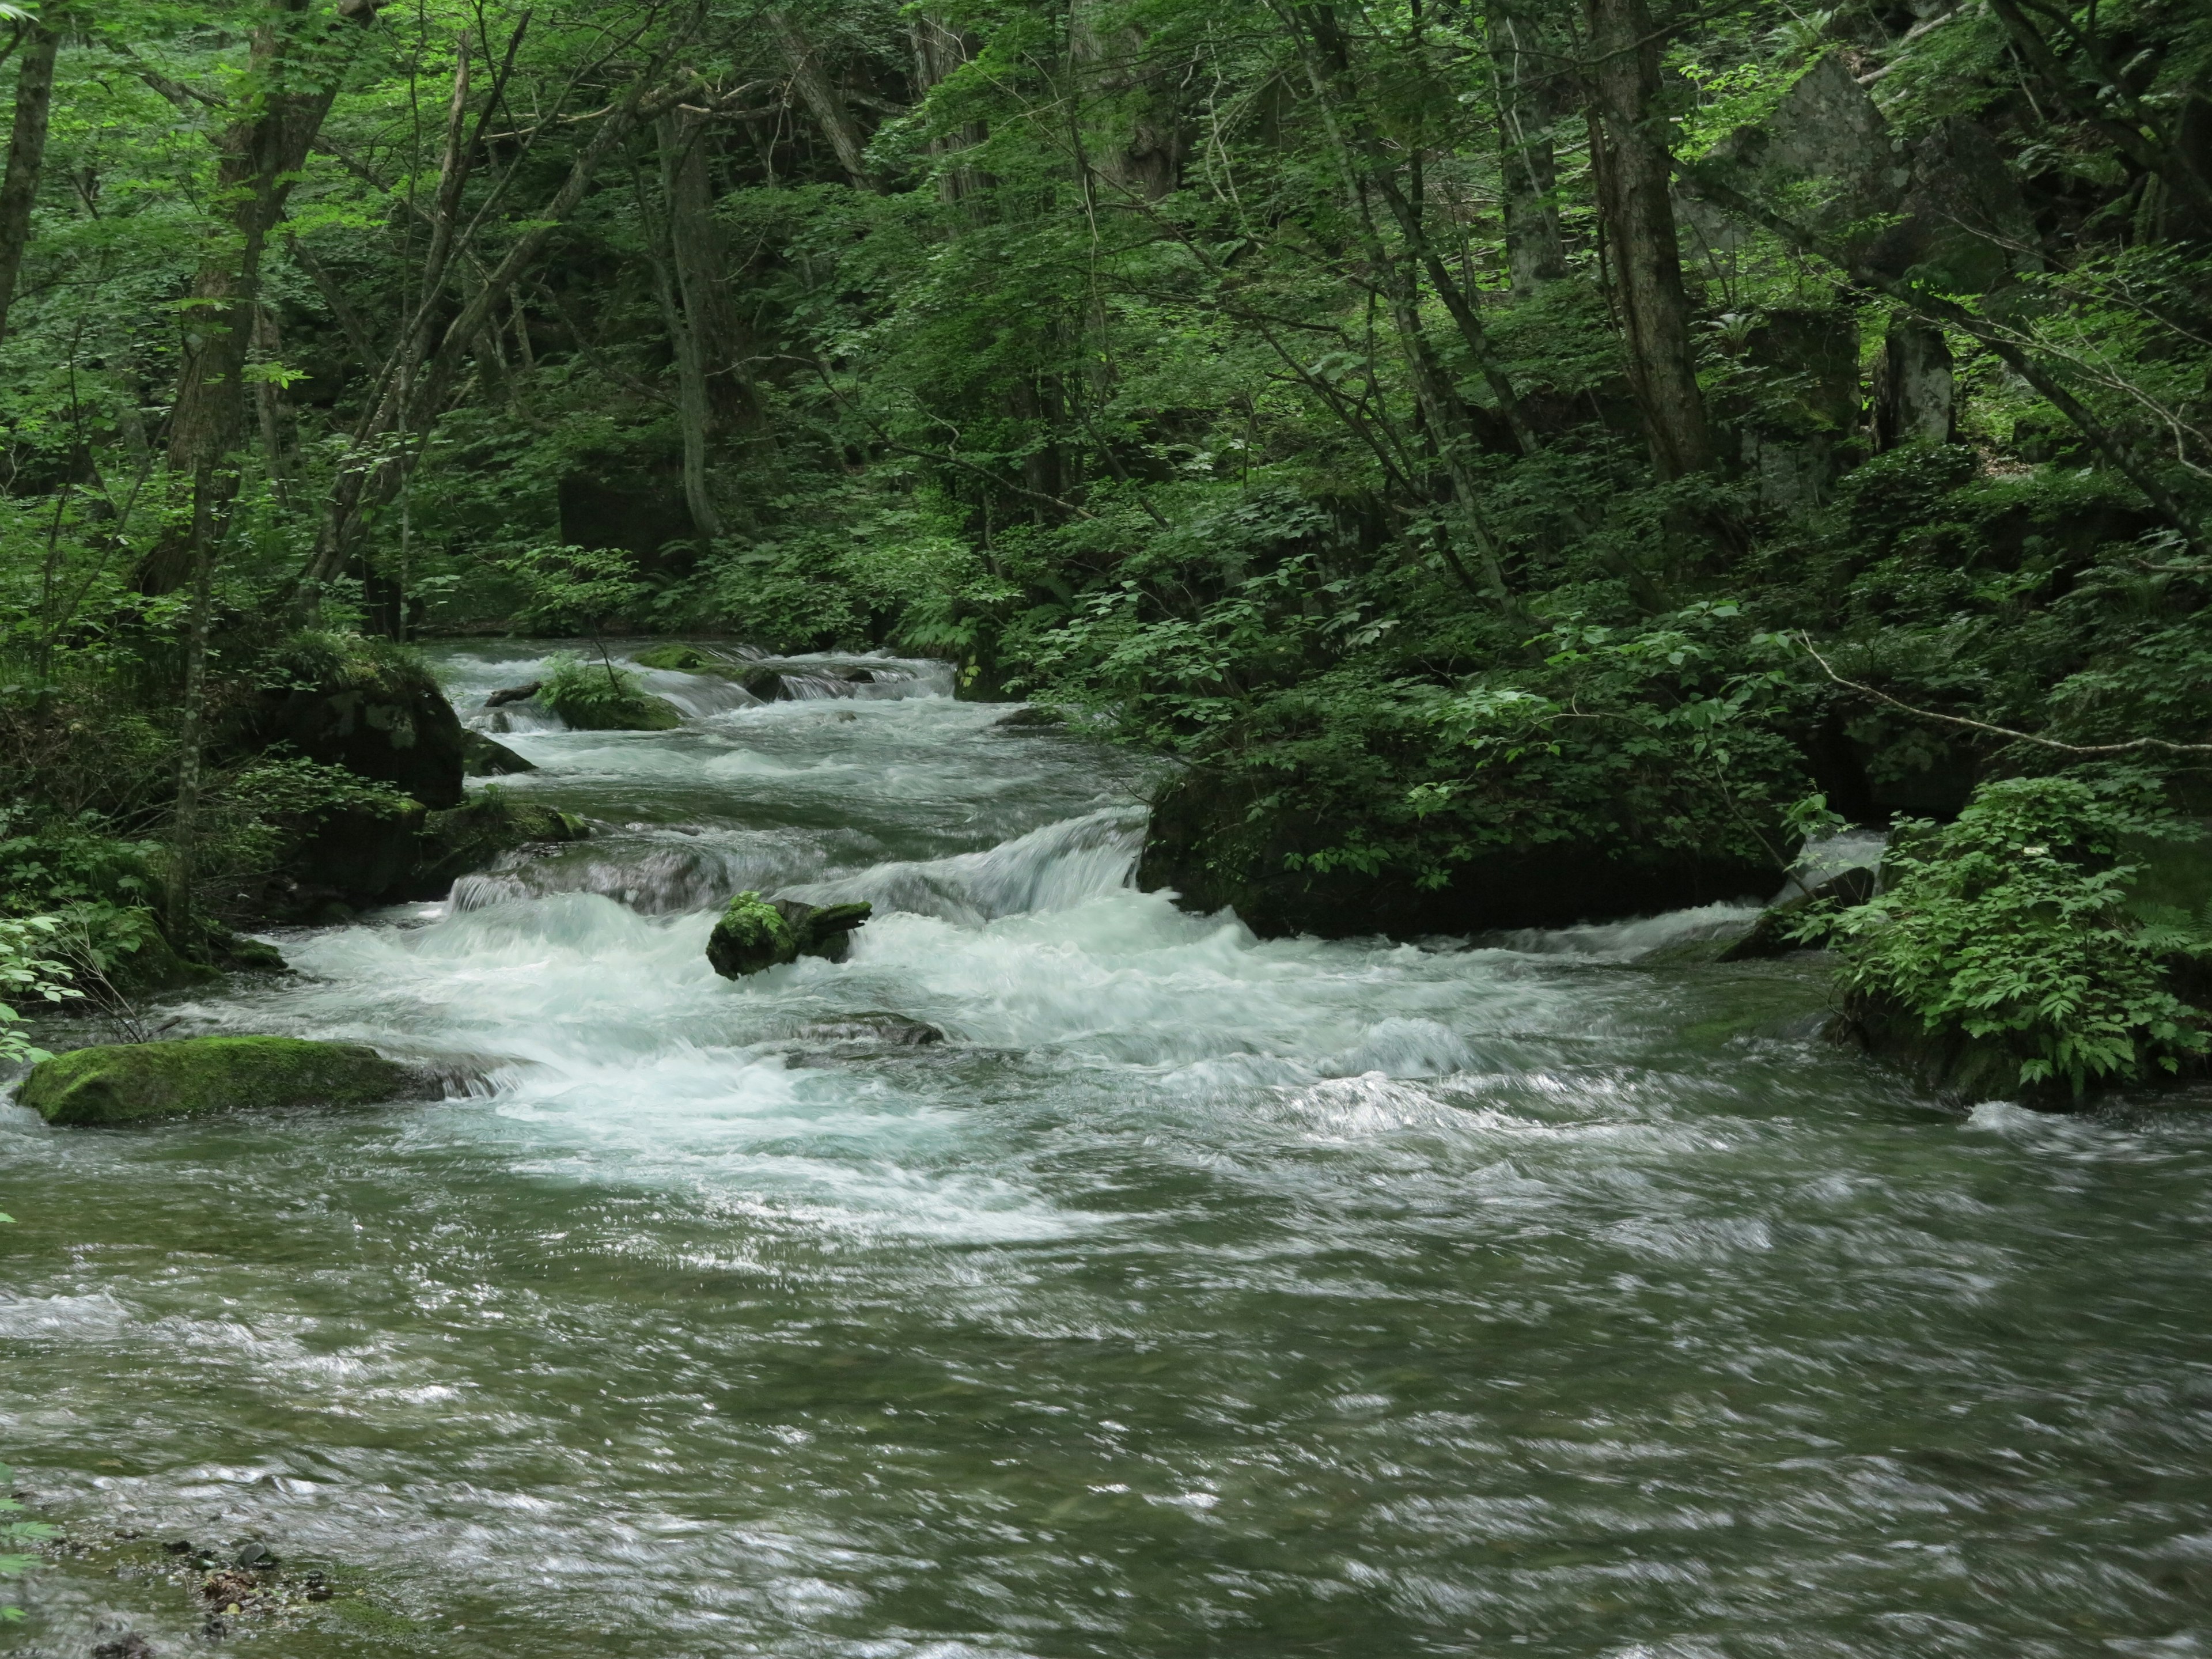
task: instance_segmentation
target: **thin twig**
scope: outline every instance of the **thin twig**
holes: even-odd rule
[[[1964,717],[1917,708],[1881,690],[1839,676],[1813,645],[1808,635],[1800,632],[1797,636],[1806,650],[1832,682],[1923,720],[1978,731],[2073,755],[2087,757],[2120,754],[2149,749],[2190,754],[2212,753],[2212,744],[2182,744],[2149,736],[2113,744],[2077,745]]]

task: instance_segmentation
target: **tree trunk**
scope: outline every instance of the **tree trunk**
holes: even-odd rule
[[[752,343],[729,293],[729,258],[713,214],[714,198],[707,163],[704,126],[676,111],[661,116],[656,127],[668,222],[669,251],[678,294],[702,361],[707,407],[715,423],[754,434],[764,424],[759,398],[749,363]]]
[[[1874,418],[1877,449],[1887,451],[1911,442],[1947,443],[1953,439],[1955,422],[1953,362],[1942,330],[1914,318],[1894,317],[1889,324],[1881,356],[1876,360],[1873,386]]]
[[[1674,478],[1709,467],[1714,459],[1714,446],[1696,375],[1670,188],[1672,165],[1665,118],[1659,106],[1661,41],[1643,0],[1586,0],[1590,64],[1589,124],[1600,205],[1611,244],[1632,380],[1644,415],[1654,463],[1662,477]]]
[[[790,68],[794,86],[856,187],[873,191],[882,188],[866,161],[864,137],[839,88],[823,69],[818,52],[796,21],[784,9],[772,9],[766,13]]]
[[[12,128],[3,181],[0,181],[0,338],[4,338],[8,317],[29,236],[30,222],[42,169],[61,21],[59,3],[48,0],[40,22],[24,25],[31,32],[19,70]]]
[[[1564,277],[1567,270],[1556,202],[1557,164],[1550,129],[1559,115],[1559,61],[1550,54],[1563,44],[1548,38],[1522,0],[1491,0],[1489,29],[1498,93],[1501,186],[1505,241],[1513,292],[1518,299],[1531,297],[1541,284]]]
[[[264,22],[253,36],[249,80],[260,90],[252,118],[231,124],[221,135],[215,199],[227,204],[225,238],[203,258],[185,311],[184,349],[172,419],[167,464],[171,475],[188,479],[194,505],[181,524],[158,539],[136,573],[138,588],[148,594],[167,594],[190,580],[220,537],[239,483],[233,458],[243,435],[246,411],[244,374],[258,301],[261,257],[294,182],[337,93],[336,77],[325,73],[320,84],[287,85],[310,77],[295,36],[307,25],[308,0],[270,0]],[[349,23],[371,19],[380,0],[340,0],[337,16]]]
[[[678,374],[678,393],[677,402],[683,454],[683,483],[688,512],[702,550],[723,532],[706,472],[712,424],[707,390],[708,372],[697,318],[680,289],[674,271],[672,186],[684,142],[672,113],[662,117],[658,124],[664,209],[655,226],[641,186],[640,206],[650,239],[649,264]]]
[[[969,59],[969,41],[947,23],[918,11],[912,18],[911,31],[915,67],[915,104],[921,104],[932,88],[943,82]],[[939,199],[949,206],[975,194],[984,183],[981,174],[973,167],[956,166],[945,168],[939,175]],[[980,127],[969,125],[955,134],[935,137],[929,141],[929,153],[936,157],[951,155],[981,143],[985,135]]]
[[[676,29],[575,156],[562,183],[446,328],[434,351],[422,349],[429,331],[428,313],[421,313],[387,358],[379,385],[333,476],[313,550],[301,575],[297,606],[302,617],[314,613],[322,588],[346,569],[370,514],[392,500],[410,468],[412,453],[428,438],[447,401],[466,355],[523,274],[536,264],[553,234],[580,201],[601,165],[625,143],[641,118],[657,118],[660,109],[646,109],[646,93],[690,34]],[[389,453],[384,441],[395,430],[410,434],[414,443],[404,453]],[[441,213],[453,216],[441,189]],[[426,300],[435,286],[426,277]]]

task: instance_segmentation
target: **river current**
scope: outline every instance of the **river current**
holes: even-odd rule
[[[1152,1659],[1524,1654],[1649,1659],[2196,1655],[2212,1651],[2212,1120],[2185,1098],[2076,1118],[1942,1108],[1817,1036],[1826,992],[1817,963],[1668,967],[1652,950],[1750,911],[1738,908],[1483,941],[1268,940],[1131,887],[1144,781],[1129,759],[1076,734],[994,726],[1005,708],[955,702],[934,665],[875,663],[876,682],[762,707],[712,679],[651,675],[689,716],[671,733],[508,732],[538,769],[501,786],[589,817],[594,839],[461,884],[449,900],[278,938],[297,974],[164,1007],[177,1032],[238,1030],[363,1040],[479,1079],[447,1101],[88,1133],[1,1108],[0,1455],[71,1547],[17,1591],[33,1614],[0,1647],[72,1659],[129,1626],[160,1651],[562,1659]],[[712,906],[740,885],[878,902],[851,955],[726,983],[704,961]],[[342,1593],[210,1638],[166,1540],[224,1554],[254,1539]],[[457,707],[530,672],[525,647],[441,649]],[[857,1014],[926,1020],[947,1041],[906,1047]]]

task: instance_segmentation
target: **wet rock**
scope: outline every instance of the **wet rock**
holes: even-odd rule
[[[868,921],[873,906],[866,901],[817,907],[800,901],[778,900],[773,903],[792,927],[798,940],[798,953],[842,963],[849,953],[851,933]]]
[[[486,696],[483,706],[488,708],[497,708],[514,703],[526,701],[537,696],[542,688],[542,681],[534,680],[520,685],[495,690]]]
[[[1066,725],[1066,715],[1058,708],[1030,704],[1025,704],[992,723],[993,730],[1016,730],[1058,727]]]
[[[217,926],[208,929],[208,945],[218,967],[229,972],[278,973],[289,971],[289,964],[278,947]]]
[[[1762,912],[1747,933],[1717,957],[1719,962],[1739,962],[1777,957],[1819,945],[1790,937],[1790,930],[1817,906],[1854,906],[1865,903],[1875,896],[1876,880],[1874,870],[1861,867],[1845,870],[1811,889]]]
[[[190,1540],[179,1539],[172,1541],[164,1547],[167,1553],[179,1556],[186,1556],[194,1553],[196,1547]]]
[[[459,878],[486,869],[502,854],[532,844],[574,842],[590,837],[590,825],[573,814],[518,799],[493,786],[453,811],[428,815],[418,839],[416,866],[398,890],[406,897],[442,898]]]
[[[135,1632],[127,1632],[92,1649],[92,1659],[155,1659],[157,1651],[144,1637]]]
[[[263,1541],[249,1539],[238,1551],[235,1559],[237,1566],[251,1571],[263,1571],[273,1569],[279,1565],[279,1559]]]
[[[17,1102],[57,1126],[115,1125],[258,1107],[370,1104],[400,1097],[412,1091],[418,1081],[406,1067],[385,1059],[366,1045],[315,1042],[277,1036],[207,1036],[166,1042],[97,1046],[65,1053],[35,1065],[17,1091]]]
[[[801,954],[842,962],[849,951],[850,933],[866,922],[873,908],[867,902],[817,906],[794,900],[769,901],[750,890],[732,896],[710,936],[707,952],[711,965],[723,977],[735,979],[795,961]]]
[[[464,732],[463,757],[465,774],[471,776],[495,776],[523,774],[537,770],[535,764],[514,750],[483,733],[473,730]]]

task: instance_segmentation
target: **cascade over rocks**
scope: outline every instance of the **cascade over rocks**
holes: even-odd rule
[[[415,1073],[363,1044],[315,1042],[278,1036],[205,1036],[171,1042],[97,1046],[65,1053],[35,1065],[18,1091],[17,1103],[37,1111],[48,1123],[68,1126],[116,1125],[258,1107],[371,1104],[403,1097],[422,1086]]]

